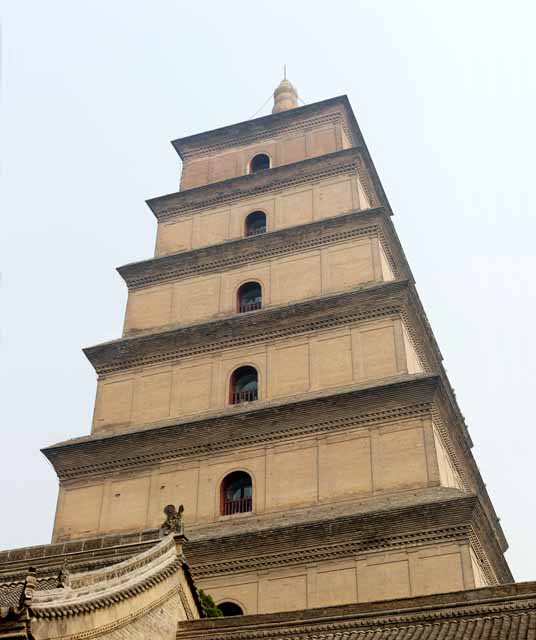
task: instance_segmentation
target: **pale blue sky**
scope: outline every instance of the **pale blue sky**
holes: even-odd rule
[[[459,0],[401,0],[211,2],[95,0],[3,1],[2,108],[2,396],[0,480],[2,489],[1,549],[49,542],[56,499],[56,475],[38,450],[41,446],[90,432],[96,377],[80,348],[120,336],[126,292],[115,266],[152,256],[156,224],[143,200],[178,189],[179,161],[169,142],[174,138],[248,119],[264,102],[280,79],[283,63],[306,103],[348,93],[396,216],[394,220],[475,444],[474,452],[511,546],[507,556],[517,580],[536,579],[534,469],[535,428],[532,404],[536,375],[534,336],[535,198],[533,187],[536,98],[534,27],[536,7],[533,1]]]

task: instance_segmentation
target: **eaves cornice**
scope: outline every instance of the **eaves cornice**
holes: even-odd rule
[[[161,221],[205,209],[222,206],[254,196],[276,192],[313,181],[338,175],[359,172],[362,161],[362,149],[352,148],[255,173],[242,176],[154,198],[146,201],[157,219]],[[373,206],[381,206],[380,202],[370,194]]]
[[[409,283],[405,279],[386,283],[366,285],[346,293],[321,297],[305,302],[266,309],[247,314],[238,314],[222,319],[123,338],[84,349],[84,352],[99,375],[155,364],[171,362],[183,357],[211,353],[224,349],[274,340],[344,325],[353,322],[387,317],[400,313],[408,294]]]
[[[289,132],[295,127],[307,128],[313,126],[319,118],[338,116],[344,120],[344,127],[347,133],[354,143],[359,142],[358,138],[352,139],[353,132],[351,126],[351,106],[346,96],[338,96],[274,114],[267,115],[176,139],[171,143],[182,160],[188,160],[199,155],[216,153],[224,149],[256,143],[259,139],[266,139],[276,137]]]
[[[392,211],[351,105],[346,94],[293,109],[230,125],[218,129],[180,138],[171,143],[184,161],[200,154],[216,153],[224,148],[238,145],[242,146],[285,133],[291,132],[293,128],[313,126],[319,118],[339,118],[352,145],[361,149],[364,164],[371,181],[364,180],[367,191],[372,190],[376,196],[373,200],[375,205],[380,204]]]
[[[131,289],[146,287],[164,282],[226,270],[253,263],[350,240],[360,237],[374,235],[379,236],[392,269],[396,275],[407,269],[396,237],[392,229],[388,212],[383,207],[372,209],[358,210],[321,220],[260,235],[237,239],[216,245],[155,258],[121,266],[117,270]]]
[[[491,582],[506,582],[512,579],[508,566],[496,544],[478,496],[459,493],[456,497],[444,497],[439,491],[437,497],[415,505],[397,506],[395,497],[391,506],[377,511],[349,514],[339,517],[335,515],[329,520],[279,526],[269,530],[263,529],[191,540],[186,549],[193,566],[196,578],[207,578],[222,574],[235,574],[239,572],[262,571],[280,566],[353,557],[365,552],[394,550],[431,544],[441,544],[457,541],[473,541],[475,529],[481,532],[482,547],[477,549],[482,567]]]
[[[240,448],[274,444],[292,438],[342,431],[349,428],[371,426],[414,417],[431,416],[434,400],[440,380],[437,376],[407,375],[397,379],[308,398],[256,408],[252,405],[246,411],[180,420],[168,425],[112,434],[96,434],[50,446],[42,450],[53,466],[60,480],[64,481],[150,466],[227,451],[235,451]],[[337,407],[337,418],[333,417],[333,407]]]

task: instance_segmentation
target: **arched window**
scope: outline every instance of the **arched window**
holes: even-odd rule
[[[235,471],[226,476],[223,481],[221,487],[221,511],[222,515],[232,515],[238,513],[252,512],[252,480],[250,475],[243,471]]]
[[[262,292],[261,285],[257,282],[247,282],[240,286],[237,293],[237,302],[238,312],[242,313],[251,311],[261,309],[262,305]]]
[[[244,613],[241,607],[235,603],[231,602],[223,602],[217,605],[222,612],[225,617],[233,616],[244,615]]]
[[[247,237],[266,233],[266,216],[264,212],[258,211],[250,213],[246,218],[245,223],[245,236]]]
[[[253,157],[250,162],[250,173],[255,173],[259,171],[269,169],[270,167],[270,159],[268,155],[261,153]]]
[[[243,366],[234,371],[231,378],[230,393],[230,400],[231,404],[238,404],[244,402],[254,401],[258,399],[258,374],[255,368],[250,366]]]

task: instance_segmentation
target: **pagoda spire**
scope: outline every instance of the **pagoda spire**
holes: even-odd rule
[[[298,96],[296,88],[292,84],[286,77],[286,64],[285,66],[284,77],[274,92],[274,105],[271,113],[277,113],[283,111],[292,109],[298,107]]]

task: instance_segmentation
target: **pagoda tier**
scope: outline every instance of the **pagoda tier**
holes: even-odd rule
[[[390,268],[396,274],[409,276],[409,270],[391,221],[391,215],[384,207],[371,209],[353,210],[325,219],[281,229],[273,232],[237,238],[226,242],[192,250],[184,251],[125,265],[117,269],[130,290],[138,290],[175,280],[196,276],[222,272],[274,258],[284,257],[299,252],[320,248],[324,246],[363,237],[379,238]]]
[[[319,181],[339,176],[353,176],[356,172],[360,173],[363,203],[370,207],[372,202],[378,199],[369,175],[365,170],[362,150],[350,148],[328,154],[273,168],[269,173],[263,172],[241,176],[173,193],[147,200],[148,205],[159,222],[167,221],[170,219],[183,217],[189,214],[241,201],[248,198],[271,194],[301,185],[311,186],[312,181]],[[331,208],[337,205],[332,201],[325,204]],[[289,219],[285,218],[284,223],[288,226]]]

